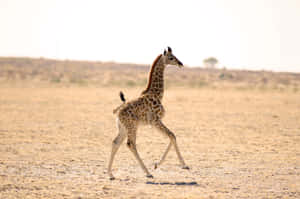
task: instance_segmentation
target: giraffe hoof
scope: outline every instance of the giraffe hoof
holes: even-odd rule
[[[149,174],[145,177],[149,178],[153,178],[153,175]]]
[[[188,169],[191,169],[187,166],[183,166],[182,169],[190,170]]]
[[[155,163],[154,168],[155,169],[159,168],[158,167],[158,163]]]

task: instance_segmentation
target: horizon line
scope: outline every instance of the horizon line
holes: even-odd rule
[[[151,66],[151,62],[150,64],[133,62],[125,62],[113,60],[102,61],[100,60],[77,59],[71,58],[73,59],[65,58],[56,58],[41,56],[1,56],[0,54],[0,59],[4,58],[9,59],[9,58],[14,59],[41,59],[57,61],[65,61],[84,62],[104,63],[112,63],[124,65],[125,64],[134,65],[138,65]],[[249,69],[248,67],[244,68],[240,67],[241,68],[227,67],[222,67],[218,66],[213,68],[208,68],[204,66],[200,65],[184,65],[184,68],[192,68],[190,69],[196,68],[212,70],[223,70],[240,71],[259,72],[264,72],[279,73],[283,73],[300,74],[300,70],[299,72],[295,71],[270,70],[264,69]]]

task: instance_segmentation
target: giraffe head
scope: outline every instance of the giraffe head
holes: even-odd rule
[[[177,59],[172,53],[172,50],[169,46],[166,51],[165,49],[163,55],[162,59],[164,64],[167,65],[174,65],[179,67],[179,68],[183,67],[183,66],[182,62]]]

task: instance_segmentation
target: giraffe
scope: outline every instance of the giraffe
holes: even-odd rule
[[[126,101],[123,93],[120,91],[120,97],[123,102],[120,106],[116,108],[113,112],[117,114],[117,124],[118,134],[112,143],[112,149],[108,169],[108,174],[111,180],[115,179],[112,173],[112,166],[115,155],[121,145],[127,136],[127,146],[134,155],[143,170],[148,178],[153,178],[144,164],[136,148],[136,134],[139,124],[147,124],[154,127],[171,140],[159,162],[154,164],[155,169],[164,162],[165,159],[172,146],[174,146],[179,161],[183,169],[188,169],[190,168],[186,165],[180,152],[176,141],[176,137],[173,132],[166,127],[162,121],[165,111],[161,102],[163,97],[164,89],[164,70],[167,65],[174,65],[180,68],[184,65],[172,54],[172,50],[169,46],[162,54],[158,55],[151,67],[149,75],[148,83],[146,88],[137,99],[127,102]]]

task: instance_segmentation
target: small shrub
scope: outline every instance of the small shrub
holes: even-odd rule
[[[222,73],[219,75],[219,79],[223,80],[228,79],[233,79],[233,75],[230,73]]]
[[[199,87],[203,87],[208,86],[208,82],[204,80],[201,80],[199,81],[197,86]]]
[[[293,93],[294,91],[295,93],[299,91],[299,88],[298,87],[294,87],[293,89]]]
[[[268,83],[268,79],[265,77],[264,76],[261,80],[263,84],[267,84]]]
[[[77,77],[78,78],[74,77],[71,77],[70,79],[70,83],[81,85],[84,86],[82,85],[87,85],[87,83],[84,79]]]
[[[51,83],[61,83],[61,78],[59,77],[54,77],[51,79]]]
[[[129,87],[133,87],[136,86],[136,82],[135,82],[132,80],[127,80],[125,83],[125,85]]]

